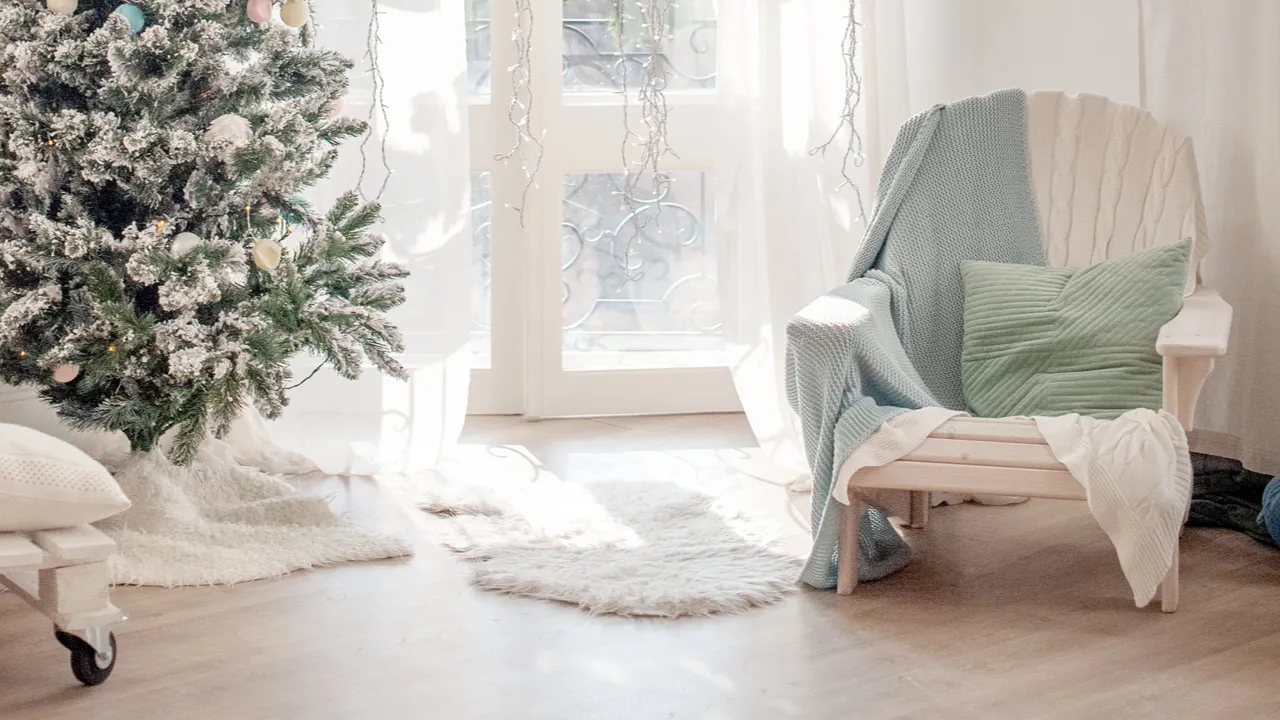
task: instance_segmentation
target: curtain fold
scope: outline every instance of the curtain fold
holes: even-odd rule
[[[391,316],[406,338],[406,352],[402,360],[412,375],[408,383],[387,378],[370,369],[352,383],[325,369],[293,392],[289,409],[268,427],[275,441],[310,458],[327,473],[417,472],[435,464],[458,438],[464,420],[470,373],[469,343],[471,290],[470,167],[467,104],[466,34],[463,3],[379,0],[380,66],[386,115],[375,111],[375,135],[360,154],[358,139],[346,144],[332,173],[308,194],[322,209],[363,177],[362,192],[372,198],[385,180],[382,230],[389,240],[383,256],[408,266],[407,302]],[[366,57],[371,2],[345,2],[318,7],[318,42],[358,61],[343,114],[369,119],[375,80]],[[315,367],[315,361],[299,359],[294,371],[300,380]],[[387,146],[385,164],[379,142],[385,137]]]
[[[1219,291],[1235,308],[1231,348],[1210,376],[1197,407],[1196,427],[1191,436],[1191,449],[1241,460],[1249,470],[1267,474],[1280,473],[1280,444],[1275,433],[1280,424],[1280,385],[1270,360],[1280,355],[1280,337],[1271,322],[1280,314],[1280,297],[1273,291],[1280,266],[1280,139],[1277,135],[1280,98],[1280,4],[1250,0],[1145,0],[1141,3],[1146,104],[1154,114],[1192,134],[1198,161],[1212,248],[1201,270],[1204,284]]]
[[[841,187],[840,159],[845,146],[840,139],[822,157],[809,154],[833,134],[845,93],[841,45],[848,2],[841,0],[733,0],[718,3],[718,141],[716,161],[716,209],[722,313],[731,371],[744,409],[768,462],[795,478],[807,474],[797,419],[785,400],[784,377],[785,325],[795,311],[842,280],[862,228],[854,187]],[[865,171],[853,167],[858,183],[865,186]]]

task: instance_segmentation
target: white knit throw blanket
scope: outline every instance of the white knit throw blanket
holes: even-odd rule
[[[1035,418],[1041,432],[1055,456],[1086,489],[1089,508],[1114,545],[1138,607],[1145,607],[1153,598],[1171,566],[1191,497],[1193,477],[1186,434],[1177,419],[1166,411],[1132,410],[1114,420],[1102,420],[1076,415]]]
[[[1100,420],[1075,414],[1033,418],[1053,454],[1085,488],[1089,509],[1112,542],[1138,607],[1144,607],[1152,600],[1170,568],[1190,500],[1192,485],[1192,472],[1186,435],[1178,420],[1167,412],[1136,408],[1113,420]],[[831,497],[842,504],[849,504],[848,479],[864,468],[882,466],[908,455],[942,424],[965,413],[934,407],[903,413],[887,422],[842,464]]]

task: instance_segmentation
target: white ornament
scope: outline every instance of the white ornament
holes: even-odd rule
[[[204,141],[210,143],[221,140],[227,141],[231,149],[239,149],[249,144],[253,138],[253,128],[247,119],[235,114],[227,114],[219,117],[212,122],[203,137]]]
[[[290,27],[299,28],[307,24],[310,17],[310,9],[308,3],[304,0],[286,0],[284,4],[281,6],[280,13],[281,20]]]
[[[56,366],[53,372],[53,379],[59,383],[68,383],[74,380],[80,374],[80,369],[78,365],[72,364],[63,364]]]
[[[47,7],[50,12],[61,15],[71,15],[76,11],[78,4],[78,0],[47,0]]]
[[[263,238],[256,241],[252,249],[252,255],[254,263],[259,269],[269,272],[275,270],[280,265],[282,254],[282,245],[272,238]]]
[[[175,237],[171,247],[171,255],[175,258],[180,258],[202,242],[201,238],[194,233],[184,232]]]

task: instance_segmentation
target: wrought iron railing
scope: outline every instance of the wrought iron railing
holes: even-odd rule
[[[620,48],[612,21],[602,18],[565,18],[563,25],[563,42],[562,71],[566,88],[581,90],[620,90],[625,76],[628,87],[636,87],[642,66],[650,57],[649,51],[638,47]],[[707,89],[715,86],[715,41],[716,21],[712,19],[696,19],[682,22],[661,56],[672,85],[687,89]],[[473,92],[483,93],[488,91],[491,73],[489,65],[491,36],[489,19],[469,20],[468,56],[472,70],[470,80]]]

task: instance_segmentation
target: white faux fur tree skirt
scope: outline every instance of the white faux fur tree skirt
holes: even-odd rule
[[[732,506],[728,501],[668,482],[603,482],[581,485],[544,474],[536,480],[500,487],[434,485],[412,489],[421,508],[446,518],[437,528],[439,541],[473,564],[473,582],[483,589],[571,603],[591,613],[672,617],[733,613],[776,602],[795,589],[801,560],[774,549],[776,527]]]
[[[119,553],[111,560],[112,580],[118,584],[173,586],[229,584],[274,577],[296,570],[350,561],[372,560],[412,554],[411,546],[405,539],[366,530],[335,515],[323,498],[306,496],[279,477],[237,465],[206,451],[189,467],[176,467],[157,454],[131,456],[116,469],[116,478],[134,505],[125,512],[98,524],[119,544]]]

